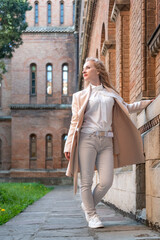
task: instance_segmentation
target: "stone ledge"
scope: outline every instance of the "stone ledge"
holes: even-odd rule
[[[11,110],[23,110],[30,109],[30,110],[34,109],[32,110],[37,109],[44,109],[48,110],[46,109],[58,110],[62,110],[71,109],[71,104],[11,104],[10,107]]]
[[[149,130],[151,128],[157,124],[158,124],[159,120],[160,110],[160,94],[149,106],[140,113],[137,116],[137,127],[138,129],[143,128],[147,129],[145,131]]]
[[[147,44],[148,44],[149,50],[151,51],[151,55],[154,57],[157,56],[157,55],[160,50],[160,23],[152,35],[150,39]]]
[[[119,14],[119,12],[123,10],[124,11],[129,11],[130,9],[130,0],[115,0],[111,15],[111,21],[116,22],[118,14]]]
[[[102,51],[102,55],[105,56],[106,54],[107,50],[113,48],[111,49],[115,49],[116,42],[114,41],[116,40],[107,40],[109,41],[105,41],[103,42]]]
[[[60,176],[62,177],[0,177],[0,182],[8,182],[6,183],[11,182],[27,182],[25,183],[30,182],[28,183],[32,182],[36,182],[47,185],[72,185],[73,183],[73,179],[68,177]]]
[[[53,27],[49,26],[43,27],[36,26],[32,27],[27,27],[27,29],[22,33],[73,33],[75,31],[75,27],[74,26],[62,27]]]
[[[12,119],[12,117],[10,116],[0,116],[0,121],[11,121]]]

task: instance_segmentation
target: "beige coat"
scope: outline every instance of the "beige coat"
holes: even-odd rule
[[[149,100],[145,100],[131,104],[126,104],[123,100],[115,91],[110,88],[104,87],[109,91],[111,96],[114,97],[115,103],[113,108],[113,112],[112,127],[114,136],[113,139],[114,161],[114,166],[115,168],[133,164],[143,163],[144,161],[143,147],[141,137],[139,132],[131,120],[130,121],[129,113],[137,112],[140,111],[149,105],[151,101]],[[68,137],[65,144],[64,152],[70,152],[70,160],[67,168],[66,175],[70,177],[74,176],[74,190],[76,194],[77,188],[77,177],[79,168],[78,167],[78,147],[79,135],[80,129],[82,125],[85,111],[89,98],[91,92],[91,88],[90,84],[87,88],[74,94],[73,93],[72,106],[72,116],[70,128],[68,133]]]

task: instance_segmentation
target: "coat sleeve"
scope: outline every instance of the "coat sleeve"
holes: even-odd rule
[[[69,130],[67,138],[64,149],[64,152],[71,152],[71,148],[73,136],[75,132],[76,127],[78,122],[78,104],[77,99],[75,94],[73,94],[72,101],[72,116]]]
[[[130,104],[123,102],[124,104],[127,108],[129,112],[129,113],[133,113],[141,111],[147,107],[152,101],[153,100],[143,100],[141,101],[135,102]]]

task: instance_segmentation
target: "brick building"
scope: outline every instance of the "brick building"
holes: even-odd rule
[[[77,55],[76,51],[77,47],[76,19],[75,18],[76,2],[72,0],[57,1],[39,0],[41,1],[29,0],[33,8],[26,15],[26,20],[29,26],[23,34],[23,43],[15,52],[12,60],[6,60],[6,64],[8,71],[5,75],[0,87],[0,177],[10,177],[15,180],[19,178],[50,178],[64,176],[64,172],[67,162],[64,157],[63,150],[63,146],[70,122],[71,114],[70,107],[72,95],[76,90],[77,68]]]
[[[126,212],[136,216],[138,218],[143,218],[155,227],[160,227],[160,189],[159,185],[160,179],[160,89],[160,0],[155,0],[81,0],[81,10],[79,7],[80,17],[79,35],[80,47],[79,52],[80,66],[79,87],[83,87],[82,74],[82,68],[86,57],[98,57],[104,62],[109,74],[111,80],[114,85],[126,102],[130,103],[144,99],[150,99],[155,98],[155,100],[148,108],[137,114],[132,114],[131,118],[141,133],[144,142],[145,164],[135,165],[122,168],[115,170],[113,186],[106,195],[104,199],[109,203]]]

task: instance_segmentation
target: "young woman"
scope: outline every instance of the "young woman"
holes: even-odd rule
[[[99,203],[111,186],[113,181],[113,171],[114,167],[121,167],[127,165],[140,163],[144,162],[143,149],[140,133],[132,122],[129,117],[129,113],[140,111],[149,105],[153,100],[146,100],[129,104],[125,103],[118,93],[111,85],[109,81],[107,72],[103,63],[99,60],[95,58],[87,58],[83,68],[83,75],[85,83],[88,87],[83,90],[73,94],[72,105],[72,118],[67,140],[64,148],[65,156],[69,161],[66,176],[74,176],[75,193],[77,189],[77,174],[80,169],[81,186],[82,208],[84,210],[86,218],[89,227],[93,228],[104,227],[96,212],[95,206]],[[96,165],[99,177],[99,182],[93,191],[93,193],[91,190],[95,166]]]

